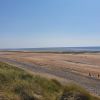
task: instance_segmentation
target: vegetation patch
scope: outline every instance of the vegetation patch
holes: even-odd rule
[[[100,100],[100,99],[92,96],[86,91],[80,87],[74,84],[70,85],[63,86],[56,80],[55,79],[49,80],[45,78],[41,77],[37,75],[32,75],[25,71],[16,67],[0,62],[0,100]]]

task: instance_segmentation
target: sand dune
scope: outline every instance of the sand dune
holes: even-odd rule
[[[84,87],[90,92],[100,96],[100,77],[98,76],[100,73],[100,54],[98,53],[93,53],[75,54],[66,54],[48,53],[37,53],[15,52],[0,52],[0,61],[2,61],[21,66],[21,68],[24,68],[34,72],[39,73],[51,75],[61,78],[62,78],[68,81],[72,81],[79,84]],[[89,75],[90,74],[92,75]]]

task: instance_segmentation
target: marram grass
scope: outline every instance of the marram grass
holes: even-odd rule
[[[13,66],[9,65],[5,63],[0,62],[0,100],[100,100],[100,99],[96,98],[91,95],[86,91],[82,88],[74,84],[63,86],[56,80],[54,79],[50,80],[39,76],[37,75],[32,75],[29,73],[23,70]]]

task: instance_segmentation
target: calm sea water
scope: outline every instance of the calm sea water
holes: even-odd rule
[[[5,49],[8,50],[13,50],[26,51],[32,51],[36,52],[34,51],[39,52],[46,52],[44,51],[51,52],[100,52],[100,47],[54,47],[50,48],[23,48],[19,49],[21,48],[13,49]]]

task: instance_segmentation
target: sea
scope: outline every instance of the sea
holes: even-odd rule
[[[2,49],[0,50],[14,51],[25,51],[38,52],[100,52],[100,47],[50,47],[46,48],[19,48],[11,49],[13,48],[7,49]]]

